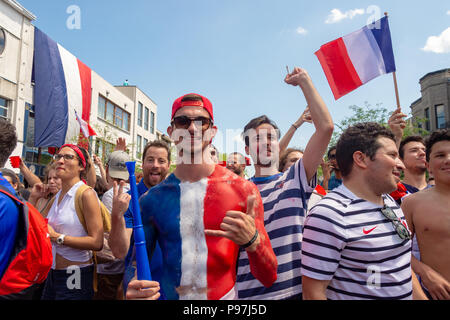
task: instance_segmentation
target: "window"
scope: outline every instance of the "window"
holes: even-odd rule
[[[137,122],[138,126],[141,126],[142,128],[142,124],[143,108],[143,104],[139,102],[138,105],[138,117]]]
[[[429,108],[426,108],[425,111],[425,129],[428,131],[430,131],[430,113]]]
[[[123,129],[127,131],[130,131],[129,124],[129,120],[130,116],[127,112],[123,112]]]
[[[139,158],[140,158],[141,154],[142,146],[142,137],[139,135],[137,135],[136,150],[136,157]]]
[[[98,107],[98,113],[99,117],[104,118],[105,112],[106,101],[103,97],[99,96]]]
[[[152,111],[151,113],[150,124],[150,131],[153,135],[154,134],[155,124],[155,115]]]
[[[117,109],[114,116],[115,116],[115,118],[114,122],[118,127],[122,128],[123,126],[123,110],[118,108]]]
[[[130,130],[130,114],[126,111],[105,98],[99,95],[98,110],[98,117],[112,124],[121,129],[128,131]]]
[[[8,100],[4,99],[5,98],[0,98],[0,117],[6,119],[8,119]]]
[[[103,161],[105,161],[109,158],[108,157],[113,151],[115,147],[115,145],[106,141],[100,139],[96,139],[95,150],[95,154],[100,157]]]
[[[0,55],[3,54],[5,48],[6,42],[6,35],[3,29],[1,27],[0,29]]]
[[[149,110],[146,106],[145,108],[144,121],[144,129],[147,130],[149,129]]]
[[[145,147],[148,143],[148,139],[144,138],[144,145],[143,143],[144,147],[145,149]]]
[[[438,105],[435,107],[436,117],[436,128],[439,129],[445,129],[446,125],[446,120],[445,116],[444,105]]]
[[[113,104],[112,103],[108,101],[107,103],[106,116],[106,120],[112,123],[114,123],[114,109],[115,109]]]

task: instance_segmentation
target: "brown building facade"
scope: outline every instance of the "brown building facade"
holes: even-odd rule
[[[419,122],[419,127],[420,127],[430,132],[437,130],[437,129],[450,128],[450,68],[449,68],[429,73],[420,79],[421,93],[423,97],[412,103],[411,108],[414,123],[418,120],[423,120],[423,122]]]

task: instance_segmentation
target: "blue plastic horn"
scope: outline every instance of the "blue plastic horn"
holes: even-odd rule
[[[129,177],[131,196],[131,206],[133,218],[133,225],[136,254],[137,274],[138,280],[152,280],[148,256],[147,253],[145,237],[140,210],[138,193],[135,174],[135,162],[126,162],[126,166],[129,173]]]

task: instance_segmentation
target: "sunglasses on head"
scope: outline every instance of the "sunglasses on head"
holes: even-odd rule
[[[395,230],[400,238],[403,240],[409,240],[412,238],[410,233],[409,231],[402,222],[395,214],[393,210],[385,204],[381,211],[384,216],[391,221],[394,226]]]
[[[188,129],[193,121],[195,125],[198,129],[201,125],[202,130],[205,130],[209,128],[212,123],[211,119],[206,117],[198,117],[192,118],[185,116],[179,116],[173,118],[172,123],[176,128],[181,129]]]

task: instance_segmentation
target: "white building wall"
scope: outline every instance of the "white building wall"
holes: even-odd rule
[[[150,142],[158,139],[157,132],[157,106],[155,102],[136,86],[116,86],[116,88],[122,92],[134,101],[134,116],[132,120],[134,128],[133,135],[134,142],[133,147],[132,154],[134,158],[138,161],[142,160],[141,156],[145,146],[145,141]],[[139,103],[142,103],[143,107],[142,116],[142,123],[143,124],[139,125],[138,120],[138,113]],[[148,115],[148,129],[145,129],[145,111],[146,107],[149,110]],[[154,122],[153,133],[151,130],[151,115],[152,111],[154,114]],[[141,145],[140,150],[137,150],[138,144],[137,145],[138,134],[141,138]]]
[[[117,138],[125,138],[127,145],[131,145],[134,143],[132,134],[134,125],[132,120],[134,111],[134,102],[129,98],[93,71],[92,72],[92,97],[90,123],[98,135],[96,138],[101,138],[108,142],[115,144]],[[98,109],[99,97],[100,95],[107,99],[130,114],[130,130],[127,131],[117,127],[107,122],[98,115]],[[95,144],[92,149],[95,150]]]
[[[34,35],[34,29],[30,22],[36,18],[16,2],[12,0],[0,0],[0,26],[5,32],[5,50],[0,56],[0,97],[10,100],[8,113],[8,117],[16,127],[18,138],[18,144],[12,155],[22,155],[22,151],[24,142],[24,123],[25,107],[26,103],[32,104],[32,91],[31,80],[33,57]],[[8,162],[5,166],[10,168]]]

